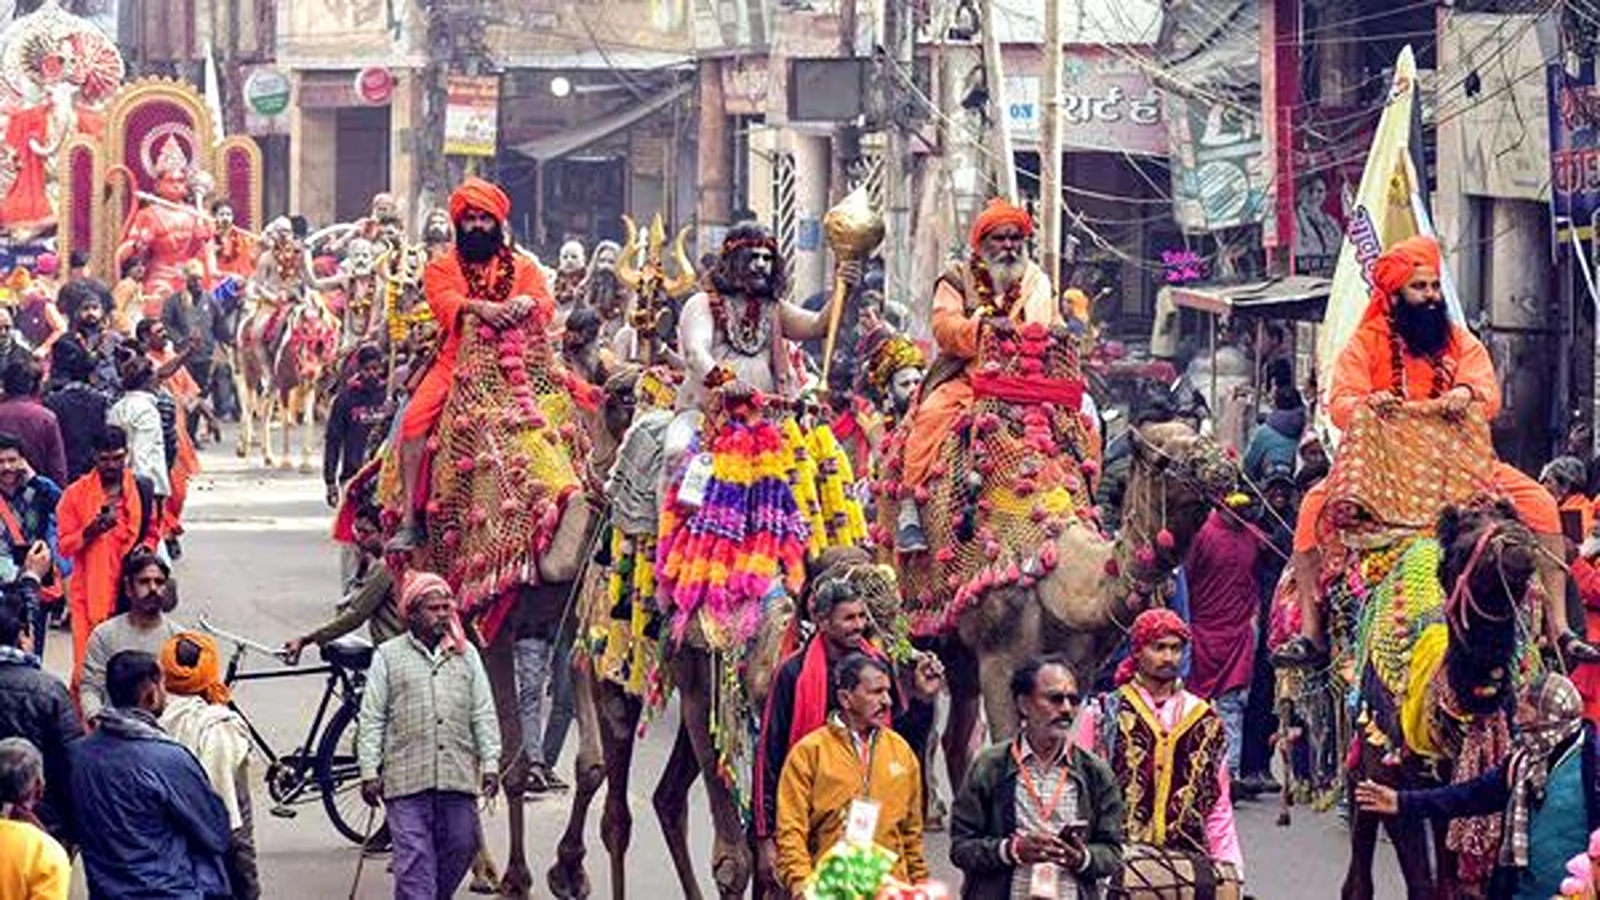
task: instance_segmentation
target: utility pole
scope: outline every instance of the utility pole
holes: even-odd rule
[[[1061,123],[1063,80],[1063,40],[1060,3],[1046,0],[1044,7],[1044,64],[1041,129],[1040,134],[1041,208],[1042,226],[1041,230],[1042,262],[1047,281],[1054,289],[1059,289],[1062,234],[1062,196],[1063,137]]]
[[[1019,199],[1013,145],[1007,124],[1007,107],[1004,100],[1005,86],[995,0],[981,0],[982,51],[984,56],[985,78],[993,117],[990,125],[996,192],[1013,203]],[[1061,0],[1045,0],[1047,9],[1056,6]]]
[[[913,126],[905,113],[909,108],[905,83],[913,78],[914,50],[914,22],[909,0],[886,0],[884,14],[885,43],[893,73],[886,84],[888,101],[887,144],[883,184],[890,246],[898,246],[901,251],[888,254],[885,289],[886,298],[904,303],[910,287],[913,256],[913,242],[911,232],[911,204],[913,160],[907,132]]]

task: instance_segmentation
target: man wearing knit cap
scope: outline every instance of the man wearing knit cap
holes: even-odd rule
[[[905,554],[929,549],[914,492],[924,484],[957,420],[975,402],[969,376],[976,363],[981,335],[987,330],[1004,333],[1029,324],[1057,325],[1063,322],[1049,282],[1042,270],[1026,257],[1025,242],[1034,229],[1027,211],[998,197],[975,219],[970,232],[971,257],[966,263],[954,265],[939,279],[933,303],[932,329],[940,354],[922,387],[922,399],[912,414],[905,451],[901,497],[895,538],[896,550]]]
[[[455,379],[455,366],[465,328],[475,323],[499,331],[517,326],[533,315],[540,331],[551,321],[555,306],[539,266],[513,253],[505,229],[512,206],[508,197],[498,186],[471,176],[450,196],[449,209],[455,232],[455,249],[429,262],[423,281],[426,301],[444,336],[431,367],[406,406],[401,426],[400,460],[404,494],[401,526],[389,543],[390,551],[412,550],[420,542],[416,513],[417,486],[420,479],[424,445],[447,401]]]
[[[1456,415],[1471,409],[1489,421],[1499,412],[1501,397],[1491,358],[1485,346],[1462,325],[1451,321],[1441,289],[1442,256],[1437,241],[1421,234],[1394,244],[1376,260],[1371,273],[1372,294],[1364,317],[1336,360],[1328,400],[1330,420],[1335,427],[1348,430],[1359,408],[1368,406],[1383,414],[1404,405],[1430,407]],[[1551,552],[1540,556],[1540,571],[1546,595],[1546,634],[1570,664],[1600,661],[1600,651],[1570,629],[1565,603],[1564,538],[1556,500],[1530,477],[1504,462],[1495,462],[1491,489],[1511,500],[1523,520]],[[1294,547],[1301,591],[1302,634],[1279,649],[1274,660],[1281,664],[1304,664],[1324,656],[1320,605],[1313,589],[1319,564],[1318,537],[1329,481],[1306,493],[1297,523]]]
[[[1186,690],[1179,676],[1182,657],[1191,637],[1189,628],[1172,609],[1147,609],[1135,619],[1130,632],[1130,652],[1116,670],[1117,689],[1091,701],[1079,716],[1076,744],[1106,760],[1125,792],[1127,841],[1231,864],[1242,879],[1242,857],[1230,795],[1225,728],[1219,715],[1207,701]]]
[[[356,746],[363,798],[371,805],[385,804],[394,853],[395,897],[453,897],[482,841],[477,809],[477,796],[493,797],[498,790],[501,738],[487,675],[475,648],[465,640],[456,612],[454,597],[444,579],[434,573],[410,571],[402,583],[401,610],[409,631],[381,645],[374,654],[362,700]]]

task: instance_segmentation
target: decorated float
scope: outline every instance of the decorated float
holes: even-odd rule
[[[63,11],[55,0],[48,0],[36,11],[15,20],[0,33],[0,115],[4,145],[0,150],[0,266],[27,265],[48,251],[63,259],[80,250],[100,277],[115,280],[120,261],[138,253],[147,259],[146,292],[155,293],[177,285],[183,261],[205,257],[213,226],[204,206],[214,197],[227,197],[234,205],[237,226],[251,231],[260,227],[262,166],[260,150],[248,136],[222,139],[204,100],[191,84],[152,77],[124,83],[125,67],[114,41],[91,22]]]

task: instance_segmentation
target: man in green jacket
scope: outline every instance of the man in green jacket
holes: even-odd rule
[[[1045,656],[1027,660],[1014,671],[1010,688],[1024,727],[1016,739],[984,749],[975,760],[950,812],[951,860],[964,874],[961,896],[967,900],[1004,900],[1017,895],[1095,900],[1101,896],[1099,883],[1114,874],[1121,865],[1124,807],[1121,791],[1105,761],[1071,744],[1070,735],[1080,696],[1073,672],[1064,658]]]

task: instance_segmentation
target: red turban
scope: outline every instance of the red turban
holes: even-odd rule
[[[1130,649],[1128,657],[1118,666],[1114,680],[1120,685],[1132,679],[1137,667],[1137,660],[1141,652],[1151,643],[1162,638],[1176,636],[1186,643],[1191,641],[1191,633],[1187,624],[1172,610],[1165,608],[1153,608],[1144,611],[1135,618],[1130,633]]]
[[[441,592],[453,598],[454,593],[445,579],[434,573],[418,570],[411,570],[404,577],[400,594],[400,610],[403,618],[409,621],[414,606],[424,597]],[[465,633],[458,616],[453,613],[449,630],[444,640],[446,647],[457,652],[464,652],[466,645]]]
[[[1367,318],[1379,315],[1387,316],[1394,296],[1409,282],[1414,271],[1420,267],[1430,268],[1437,273],[1443,268],[1440,246],[1434,238],[1423,235],[1416,235],[1394,244],[1374,261],[1371,275],[1372,291]]]
[[[983,212],[975,220],[970,231],[970,244],[973,251],[979,250],[982,238],[998,227],[1012,225],[1020,228],[1025,237],[1033,234],[1033,223],[1026,210],[1001,198],[995,198],[990,200]]]
[[[491,214],[497,220],[503,223],[508,219],[511,208],[510,200],[503,190],[494,184],[479,178],[468,176],[450,197],[449,210],[452,221],[459,221],[467,209],[475,209]]]

